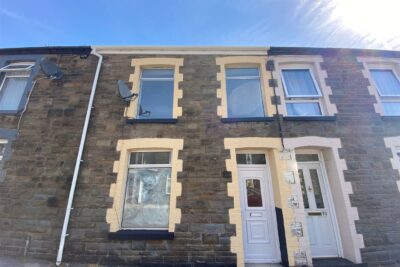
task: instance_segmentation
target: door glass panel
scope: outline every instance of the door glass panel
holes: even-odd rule
[[[236,154],[237,164],[245,164],[249,165],[254,164],[259,164],[263,165],[266,164],[265,154]]]
[[[261,189],[260,180],[256,179],[247,179],[246,181],[246,185],[247,201],[248,207],[262,207],[262,200]]]
[[[304,207],[306,209],[310,208],[309,207],[309,203],[306,188],[304,180],[303,170],[301,169],[298,170],[300,180],[301,188],[303,197]]]
[[[318,177],[318,174],[316,169],[310,169],[310,174],[313,188],[315,199],[317,209],[318,208],[324,208],[324,204],[322,194],[320,185]]]

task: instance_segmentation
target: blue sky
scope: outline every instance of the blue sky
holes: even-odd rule
[[[34,1],[24,0],[0,0],[0,47],[56,46],[61,45],[201,45],[224,46],[295,46],[318,47],[346,47],[388,49],[400,50],[400,14],[400,0],[327,0],[323,1],[305,0],[98,0],[38,0]]]

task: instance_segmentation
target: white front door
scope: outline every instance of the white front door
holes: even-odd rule
[[[306,217],[312,257],[337,257],[339,256],[333,218],[333,207],[330,206],[330,201],[328,200],[327,181],[325,181],[320,163],[316,162],[303,162],[298,164],[298,168]]]
[[[272,187],[272,183],[268,174],[266,165],[247,165],[238,168],[241,196],[241,204],[243,228],[243,235],[245,262],[252,263],[264,263],[281,262],[279,244],[275,211],[275,206],[273,200]]]

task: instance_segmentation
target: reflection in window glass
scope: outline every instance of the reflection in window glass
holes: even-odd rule
[[[170,162],[170,152],[132,152],[130,158],[130,164],[134,164],[132,165],[139,164],[169,164]]]
[[[309,208],[309,204],[308,197],[306,189],[306,187],[304,179],[303,170],[301,169],[298,170],[300,181],[302,194],[303,196],[304,208],[307,209]]]
[[[140,84],[140,89],[138,111],[138,118],[172,118],[174,82],[174,69],[143,69],[142,72]]]
[[[394,73],[391,69],[373,69],[375,70],[370,70],[372,76],[374,80],[377,87],[378,91],[381,96],[400,96],[400,82],[397,78]]]
[[[247,201],[248,207],[262,207],[262,200],[261,189],[260,180],[256,179],[247,179],[246,181],[246,185]]]
[[[139,169],[130,169],[128,174],[126,188],[126,192],[123,213],[122,224],[122,228],[167,228],[169,220],[169,191],[167,195],[167,190],[171,169],[169,168],[141,168]]]
[[[1,141],[0,142],[0,161],[3,159],[4,155],[5,149],[7,142]]]
[[[382,102],[383,110],[385,115],[400,116],[400,102]]]
[[[3,85],[0,89],[0,110],[9,111],[17,111],[25,90],[29,77],[13,77],[7,75],[4,79]]]
[[[236,156],[237,164],[245,164],[249,165],[256,164],[262,164],[262,165],[266,164],[265,154],[237,154]]]
[[[226,84],[228,108],[228,117],[234,118],[247,117],[264,117],[264,112],[260,80],[259,69],[257,68],[226,68]]]
[[[296,154],[296,161],[299,162],[312,162],[319,161],[319,159],[318,154]]]
[[[287,94],[288,97],[305,96],[309,96],[318,97],[319,93],[311,75],[310,70],[306,69],[287,69],[282,71],[283,77]]]
[[[318,208],[324,208],[324,205],[323,198],[319,181],[318,176],[317,170],[315,169],[310,169],[310,173],[313,189],[314,194],[315,198],[316,206]]]
[[[320,106],[318,102],[298,103],[287,103],[286,106],[288,116],[318,116],[322,114],[321,111]]]

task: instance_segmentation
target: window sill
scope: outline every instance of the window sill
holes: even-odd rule
[[[386,121],[399,120],[400,120],[400,116],[392,115],[383,115],[381,116],[382,120]]]
[[[229,123],[246,122],[268,122],[273,121],[276,119],[272,117],[245,117],[243,118],[221,118],[221,122],[224,123]]]
[[[283,119],[285,121],[336,121],[336,116],[284,116]]]
[[[174,233],[172,232],[168,232],[168,230],[120,230],[116,232],[110,232],[108,235],[108,239],[113,240],[173,240],[174,238]]]
[[[169,124],[173,124],[177,123],[177,119],[128,119],[125,121],[129,124],[140,124],[157,123]]]

